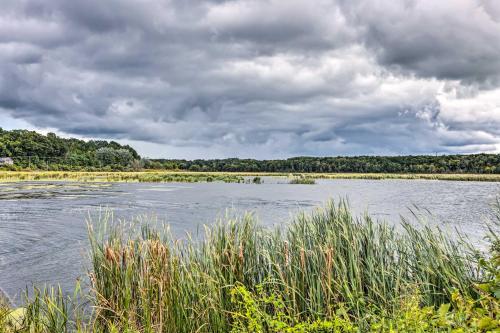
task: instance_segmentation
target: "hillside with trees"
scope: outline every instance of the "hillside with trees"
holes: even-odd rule
[[[72,138],[67,139],[59,137],[52,132],[45,135],[33,131],[23,130],[16,130],[8,131],[0,128],[0,157],[10,157],[14,162],[14,166],[4,166],[4,168],[17,169],[69,170],[126,170],[140,167],[140,156],[132,147],[111,141],[92,140],[88,141]]]

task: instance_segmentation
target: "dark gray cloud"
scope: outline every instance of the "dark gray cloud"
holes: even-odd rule
[[[368,1],[351,0],[343,2],[344,11],[350,21],[363,31],[362,40],[376,53],[379,60],[383,65],[394,65],[405,71],[409,71],[422,76],[456,80],[463,80],[467,82],[498,80],[500,73],[500,2],[492,0],[469,0],[447,1],[417,0],[393,1]]]
[[[377,1],[235,0],[231,1],[161,0],[68,1],[64,0],[3,0],[0,15],[0,115],[0,119],[19,119],[37,128],[47,128],[71,135],[116,139],[131,143],[147,155],[185,157],[221,157],[225,156],[282,157],[293,155],[386,154],[493,151],[500,151],[500,8],[496,1]]]

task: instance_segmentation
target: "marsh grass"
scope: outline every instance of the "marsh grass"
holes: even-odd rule
[[[23,172],[0,172],[0,181],[49,181],[53,180],[87,182],[216,182],[237,183],[245,181],[242,176],[232,174],[214,173],[203,173],[159,172],[64,172],[58,171],[36,172],[27,171]]]
[[[341,323],[355,323],[359,331],[368,331],[372,323],[399,315],[402,302],[418,293],[417,308],[426,307],[435,308],[452,302],[457,293],[465,299],[475,300],[482,297],[475,284],[486,276],[478,264],[479,251],[469,251],[469,246],[451,238],[438,229],[403,221],[401,229],[373,219],[367,215],[355,217],[345,202],[329,204],[311,214],[300,214],[287,227],[270,229],[260,226],[250,214],[205,227],[204,238],[173,239],[166,226],[156,223],[114,224],[109,221],[111,214],[89,225],[91,268],[89,272],[90,291],[85,298],[93,312],[87,316],[59,291],[37,293],[34,301],[28,302],[24,327],[47,328],[22,332],[64,332],[68,331],[123,332],[235,332],[235,327],[246,327],[238,321],[245,316],[252,317],[256,302],[251,295],[267,295],[263,311],[282,318],[292,318],[295,323],[313,323],[325,327],[342,312]],[[235,290],[245,297],[245,308],[235,301]],[[276,332],[262,328],[259,332]]]
[[[471,299],[478,296],[473,284],[480,276],[473,258],[457,243],[451,240],[441,231],[427,227],[416,227],[404,220],[402,230],[398,232],[390,225],[373,221],[368,215],[355,219],[344,202],[337,205],[331,204],[311,215],[301,215],[285,229],[265,229],[248,216],[206,228],[204,240],[177,242],[149,228],[144,228],[139,236],[129,237],[116,230],[99,233],[111,236],[101,240],[91,228],[90,233],[93,268],[91,279],[97,308],[96,317],[102,326],[111,325],[122,329],[131,328],[141,331],[152,327],[154,331],[177,332],[228,332],[231,328],[230,314],[235,311],[230,294],[232,286],[241,285],[253,293],[259,285],[267,294],[278,295],[283,301],[288,315],[303,320],[332,317],[340,304],[351,317],[362,323],[373,313],[394,313],[402,297],[418,289],[423,305],[437,305],[450,302],[454,290]]]
[[[377,180],[394,179],[417,180],[432,180],[455,181],[483,181],[496,182],[500,181],[500,174],[444,174],[428,174],[408,173],[404,174],[392,173],[323,173],[325,174],[317,173],[308,174],[311,178],[322,179],[366,179]]]
[[[495,182],[500,181],[500,174],[405,174],[383,173],[309,173],[305,174],[299,173],[287,174],[289,173],[223,172],[194,172],[172,171],[152,171],[130,172],[82,172],[60,171],[0,171],[0,182],[35,181],[47,181],[51,180],[70,181],[97,182],[220,182],[245,183],[245,177],[259,178],[264,177],[299,178],[305,178],[313,180],[318,179],[360,179],[381,180],[392,179],[421,180],[471,181],[488,181]]]
[[[297,176],[294,176],[292,175],[288,177],[291,178],[289,182],[289,184],[296,184],[313,185],[316,183],[315,179],[307,175],[301,174]]]

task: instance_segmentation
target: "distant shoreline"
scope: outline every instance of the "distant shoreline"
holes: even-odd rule
[[[414,180],[471,181],[477,181],[500,182],[500,174],[463,174],[449,173],[445,174],[413,173],[282,173],[278,172],[274,173],[270,172],[204,172],[150,170],[146,171],[124,172],[103,172],[99,171],[93,172],[61,171],[0,171],[0,182],[37,181],[72,181],[95,182],[217,182],[240,183],[245,182],[245,177],[285,177],[289,178],[302,175],[314,179],[356,179],[379,180],[393,179]]]

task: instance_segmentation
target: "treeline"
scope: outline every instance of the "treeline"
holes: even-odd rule
[[[133,148],[113,141],[93,140],[87,141],[71,138],[61,138],[52,133],[43,135],[33,131],[23,130],[6,131],[0,128],[0,157],[10,157],[15,162],[13,166],[0,164],[0,168],[17,170],[22,169],[105,171],[109,170],[120,171],[145,169],[223,172],[241,172],[324,173],[463,173],[490,174],[500,174],[500,154],[445,155],[435,156],[426,155],[408,156],[365,156],[343,157],[300,157],[278,160],[236,159],[238,158],[205,160],[159,159],[143,160]]]
[[[141,168],[140,156],[132,147],[112,141],[91,140],[87,141],[71,138],[67,139],[59,137],[53,133],[43,135],[34,131],[22,130],[7,131],[0,128],[0,158],[9,157],[13,160],[14,165],[0,165],[1,168],[14,170],[23,169],[72,170],[125,170]]]
[[[298,157],[281,160],[228,159],[198,160],[174,160],[160,159],[150,160],[145,163],[145,168],[156,169],[174,169],[194,171],[248,172],[278,172],[291,173],[295,172],[306,173],[310,172],[321,173],[438,173],[469,173],[490,174],[495,173],[500,174],[500,154],[475,154],[471,155],[453,155],[431,156],[426,155],[412,156],[366,156],[344,157]]]

